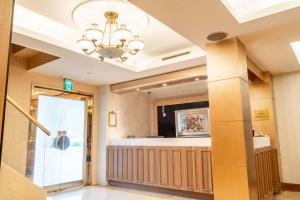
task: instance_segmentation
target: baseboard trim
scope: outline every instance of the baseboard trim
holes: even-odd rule
[[[189,191],[182,191],[180,190],[163,188],[151,186],[142,185],[138,184],[121,182],[115,181],[109,181],[109,185],[119,187],[130,189],[142,190],[144,191],[161,193],[179,196],[184,197],[192,198],[196,199],[207,200],[213,200],[214,198],[212,194],[207,194]]]
[[[281,183],[281,190],[286,191],[300,192],[300,184],[285,183]]]

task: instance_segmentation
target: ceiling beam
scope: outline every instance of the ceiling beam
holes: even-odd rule
[[[262,70],[248,57],[247,58],[247,65],[248,71],[250,71],[249,75],[249,79],[252,79],[256,81],[263,81],[264,79],[264,75]]]
[[[113,84],[110,87],[112,91],[113,92],[120,93],[129,92],[135,90],[151,89],[152,88],[161,87],[163,83],[164,84],[172,85],[187,82],[194,81],[196,77],[197,78],[201,79],[205,79],[207,78],[206,65],[203,65],[195,67],[186,69],[167,73],[153,76],[135,80],[125,82],[121,83]]]
[[[30,70],[37,67],[42,65],[53,61],[59,59],[59,57],[52,55],[41,52],[39,52],[39,53],[30,57],[26,59],[27,66],[27,70]]]
[[[13,55],[24,49],[25,49],[25,47],[15,44],[11,44],[12,46],[11,45],[12,53]]]
[[[19,45],[15,44],[12,44],[12,55],[16,58],[20,58],[25,60],[27,70],[31,70],[32,69],[42,65],[53,61],[58,59],[61,58],[50,54],[49,54],[36,50]]]
[[[173,85],[183,83],[190,82],[195,80],[195,78],[203,79],[207,79],[207,69],[206,65],[201,65],[203,66],[199,66],[187,69],[171,72],[144,78],[125,82],[121,83],[113,84],[110,87],[112,92],[119,93],[123,93],[132,91],[137,90],[143,90],[156,88],[160,87],[165,83],[169,85]],[[254,81],[264,81],[264,76],[263,72],[251,59],[247,58],[247,65],[249,77],[249,80]]]

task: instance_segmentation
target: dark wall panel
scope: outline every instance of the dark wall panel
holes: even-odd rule
[[[175,115],[175,111],[179,110],[183,110],[201,108],[205,108],[209,107],[209,102],[207,101],[203,101],[205,102],[199,102],[189,103],[183,104],[169,105],[164,106],[164,108],[166,115],[167,116],[163,117],[162,106],[158,106],[157,108],[158,130],[158,134],[159,136],[170,137],[176,137],[176,132]]]

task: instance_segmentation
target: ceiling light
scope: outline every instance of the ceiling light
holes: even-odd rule
[[[162,86],[164,87],[168,85],[167,83],[163,83]]]
[[[199,81],[201,79],[197,77],[197,78],[194,79],[194,81]]]
[[[296,55],[299,65],[300,63],[300,41],[296,41],[291,43],[290,44],[293,50],[295,55]]]
[[[140,91],[140,88],[137,88],[136,91]]]
[[[124,63],[130,55],[135,55],[143,49],[144,43],[137,35],[133,35],[137,29],[142,27],[146,24],[148,24],[148,17],[135,10],[132,10],[132,5],[121,0],[107,1],[109,0],[99,0],[97,1],[87,1],[78,5],[73,12],[73,20],[81,27],[88,26],[81,39],[77,41],[79,47],[86,55],[97,55],[101,61],[105,59],[105,58],[116,59]],[[123,23],[129,23],[129,27],[127,24],[118,24],[118,19]]]

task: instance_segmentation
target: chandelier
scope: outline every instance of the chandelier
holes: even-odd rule
[[[86,29],[84,34],[81,39],[77,41],[80,48],[86,55],[96,55],[102,61],[106,58],[112,59],[116,59],[124,63],[130,55],[135,55],[142,50],[144,46],[144,42],[140,39],[138,35],[133,35],[131,29],[130,31],[124,23],[119,25],[117,21],[119,16],[117,12],[112,11],[108,11],[104,13],[106,20],[104,27],[100,28],[97,23],[92,23],[89,28]]]

